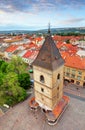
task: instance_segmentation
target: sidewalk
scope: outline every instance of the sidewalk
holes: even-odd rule
[[[74,84],[69,84],[66,86],[64,86],[64,92],[66,92],[80,97],[85,98],[85,88],[82,88]]]

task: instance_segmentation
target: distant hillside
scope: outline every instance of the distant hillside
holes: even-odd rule
[[[79,33],[83,34],[84,33],[85,35],[85,27],[81,27],[83,28],[52,28],[51,31],[53,33],[71,33],[69,32],[75,33]],[[47,29],[42,29],[44,30],[39,30],[36,32],[45,33],[47,32]]]
[[[85,34],[85,27],[80,27],[76,28],[51,28],[51,33],[71,33],[69,32],[76,33]],[[31,33],[29,34],[36,33],[47,33],[48,29],[43,29],[34,31],[26,30],[14,30],[4,31],[0,31],[0,34],[6,34],[13,33],[17,34],[21,34],[25,33],[23,34]]]

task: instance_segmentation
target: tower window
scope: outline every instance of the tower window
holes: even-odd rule
[[[58,74],[57,77],[57,79],[60,79],[60,74]]]
[[[44,82],[44,76],[42,74],[40,77],[40,80],[43,84]]]
[[[44,90],[45,89],[41,88],[41,91],[44,92]]]

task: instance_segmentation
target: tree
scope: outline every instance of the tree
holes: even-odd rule
[[[7,62],[3,62],[0,68],[2,69],[0,70],[4,73],[6,73],[6,69],[8,65],[8,63]]]
[[[5,76],[0,70],[0,87],[3,83],[3,79]]]
[[[21,87],[25,89],[31,88],[30,87],[30,75],[27,73],[21,73],[23,74],[19,74],[18,77],[19,82]]]
[[[0,60],[0,68],[1,70],[1,66],[4,62],[1,58]]]
[[[19,75],[20,74],[26,72],[26,67],[27,67],[23,60],[19,57],[15,56],[13,57],[12,58],[12,59],[7,67],[7,72],[14,72]]]
[[[3,83],[0,87],[0,92],[2,99],[3,97],[3,102],[8,104],[9,105],[14,105],[16,103],[21,101],[25,99],[27,95],[25,90],[24,89],[20,87],[20,85],[18,81],[18,77],[16,73],[12,72],[9,72],[8,75],[7,73],[3,79]]]

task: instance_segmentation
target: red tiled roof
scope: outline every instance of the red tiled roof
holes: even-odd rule
[[[27,44],[23,44],[23,47],[28,48],[29,48],[29,43]]]
[[[37,49],[37,45],[33,43],[30,43],[29,46],[29,48],[36,47]]]
[[[34,48],[38,48],[39,47],[35,44],[31,42],[32,43],[24,44],[23,47],[28,48],[30,49],[36,47]]]
[[[36,40],[34,41],[38,40],[36,41],[41,41],[43,39],[41,37],[38,37],[34,39]]]
[[[35,59],[37,56],[39,52],[40,51],[34,51],[33,50],[32,55],[29,56],[30,59]]]
[[[57,118],[63,110],[67,103],[68,105],[69,101],[69,97],[68,97],[64,95],[62,99],[57,105],[54,109],[53,112],[53,113]]]
[[[65,62],[65,66],[67,66],[79,69],[85,69],[85,58],[81,58],[80,56],[74,55],[68,55],[67,57],[66,55]]]
[[[55,35],[53,38],[53,40],[58,41],[64,41],[70,39],[71,40],[72,39],[76,39],[77,40],[81,39],[81,36],[63,36]]]
[[[33,51],[29,50],[24,54],[23,58],[28,58],[32,55]]]
[[[7,52],[13,52],[19,47],[16,45],[12,45],[5,50]]]

